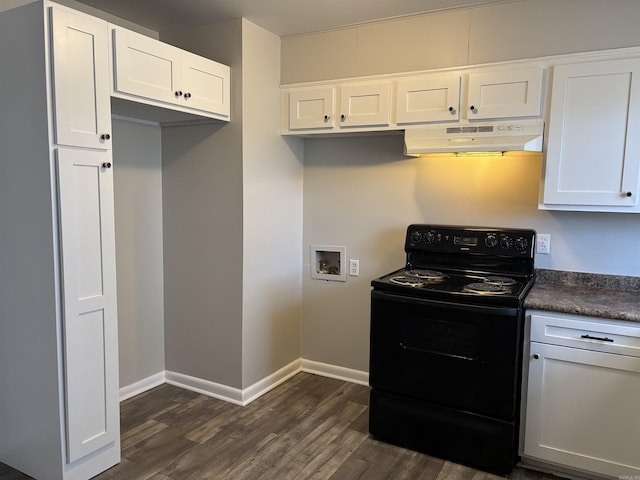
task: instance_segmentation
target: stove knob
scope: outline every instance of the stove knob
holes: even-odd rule
[[[528,247],[528,242],[526,238],[520,237],[516,239],[515,244],[516,249],[520,252],[524,253],[527,251]]]
[[[429,244],[434,242],[435,238],[435,233],[433,232],[427,232],[425,240],[425,243]]]
[[[511,237],[507,236],[503,236],[500,241],[500,244],[502,248],[507,250],[512,248],[513,244],[513,240]]]
[[[497,239],[495,234],[488,234],[485,239],[485,245],[490,248],[491,248],[495,247],[498,243]]]
[[[414,231],[410,236],[410,243],[413,245],[417,245],[422,239],[422,234],[418,231]]]

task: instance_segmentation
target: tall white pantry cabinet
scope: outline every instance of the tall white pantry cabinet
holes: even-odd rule
[[[0,246],[0,389],[0,460],[38,479],[88,479],[120,461],[116,293],[108,33],[108,23],[47,2],[37,2],[0,14],[0,64],[2,68],[0,95],[0,149],[2,156],[0,179],[0,220],[2,227]]]

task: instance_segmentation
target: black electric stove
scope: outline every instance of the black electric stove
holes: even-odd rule
[[[408,227],[405,242],[406,263],[404,267],[372,281],[371,304],[370,374],[371,395],[369,427],[372,434],[379,439],[494,473],[507,474],[517,462],[524,321],[523,301],[534,282],[534,250],[535,234],[534,230],[414,224]]]

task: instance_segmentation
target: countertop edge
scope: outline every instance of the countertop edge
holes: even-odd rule
[[[640,323],[640,277],[635,277],[595,274],[549,270],[536,270],[536,282],[524,301],[524,308],[528,310],[538,310],[634,322]]]

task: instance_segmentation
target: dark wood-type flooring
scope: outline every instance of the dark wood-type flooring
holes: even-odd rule
[[[518,468],[507,477],[500,477],[377,441],[368,434],[368,387],[310,374],[301,373],[243,408],[223,401],[165,384],[121,403],[122,462],[99,476],[96,480],[192,480],[213,479],[236,480],[379,480],[496,480],[502,478],[517,480],[551,480],[557,477]],[[0,480],[25,480],[30,478],[0,463]]]

